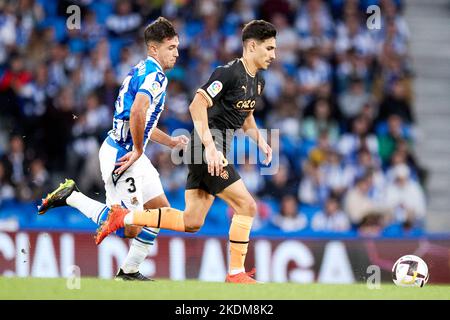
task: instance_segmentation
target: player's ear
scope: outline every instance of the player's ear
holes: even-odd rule
[[[256,48],[257,44],[255,40],[251,39],[249,43],[250,48],[250,52],[255,52],[256,50]]]
[[[158,48],[158,47],[157,43],[152,41],[152,42],[147,43],[147,49],[148,53],[150,53],[152,55],[156,55]]]

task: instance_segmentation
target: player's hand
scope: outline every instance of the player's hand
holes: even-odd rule
[[[272,148],[266,143],[268,142],[262,141],[259,146],[259,147],[264,154],[266,158],[262,163],[265,165],[269,165],[272,160]]]
[[[172,141],[171,147],[174,148],[179,148],[185,150],[189,142],[189,138],[188,137],[184,135],[179,135],[181,136],[171,137],[171,143]]]
[[[116,174],[120,174],[127,170],[142,154],[142,152],[139,152],[135,150],[129,152],[119,159],[118,160],[115,165],[118,167],[114,172]]]
[[[212,143],[211,145],[206,148],[205,149],[205,153],[206,161],[208,165],[208,173],[212,176],[216,175],[216,177],[220,175],[222,171],[224,166],[226,166],[228,162],[227,161],[222,152],[217,150],[214,144]]]

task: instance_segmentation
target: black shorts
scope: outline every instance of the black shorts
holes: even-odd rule
[[[205,191],[214,196],[222,191],[230,185],[235,182],[242,178],[240,176],[232,164],[228,164],[223,170],[220,176],[212,175],[208,172],[208,168],[207,164],[203,163],[201,164],[189,164],[188,167],[189,172],[187,177],[186,190],[193,189],[201,189]]]

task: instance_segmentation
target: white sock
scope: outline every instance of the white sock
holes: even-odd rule
[[[71,195],[66,199],[66,203],[70,206],[76,208],[95,223],[97,223],[98,217],[103,210],[104,210],[106,206],[105,204],[92,199],[86,196],[82,192],[73,191]]]
[[[242,268],[240,269],[233,269],[229,271],[230,275],[235,275],[246,271],[244,270],[246,269]]]
[[[142,243],[135,239],[133,239],[127,256],[121,267],[124,273],[134,273],[139,271],[139,267],[141,263],[145,260],[148,254],[151,245]]]

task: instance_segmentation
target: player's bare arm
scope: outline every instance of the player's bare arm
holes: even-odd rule
[[[144,133],[146,120],[146,116],[147,110],[149,106],[149,98],[146,94],[137,93],[130,113],[130,131],[132,136],[133,142],[133,150],[129,152],[124,156],[117,161],[116,166],[120,166],[115,171],[116,174],[120,174],[126,170],[141,156],[144,151]]]
[[[170,136],[160,129],[155,127],[150,137],[151,140],[155,142],[166,146],[170,148],[180,147],[183,148],[188,145],[189,139],[189,138],[184,135],[177,136],[173,137]]]
[[[195,129],[200,137],[202,143],[205,147],[205,155],[208,166],[208,172],[213,176],[219,176],[222,171],[224,164],[224,160],[225,158],[222,152],[217,150],[213,140],[212,135],[209,128],[208,122],[207,109],[209,105],[206,99],[199,93],[197,93],[189,107],[189,109],[194,125]]]
[[[264,154],[265,154],[266,158],[263,162],[266,166],[270,163],[272,159],[272,150],[262,135],[258,128],[255,120],[253,115],[253,111],[251,111],[244,122],[243,127],[244,132],[255,142]]]

